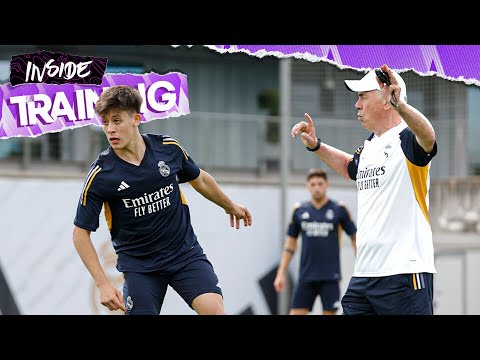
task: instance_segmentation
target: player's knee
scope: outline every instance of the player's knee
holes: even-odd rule
[[[192,302],[192,308],[200,315],[225,315],[224,305],[223,302],[223,298],[220,294],[214,293],[205,293],[196,297]]]

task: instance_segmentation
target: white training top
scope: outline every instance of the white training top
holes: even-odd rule
[[[435,272],[432,233],[428,215],[429,168],[431,159],[435,156],[437,149],[436,142],[433,151],[428,154],[419,146],[412,131],[403,120],[399,125],[387,131],[379,137],[372,134],[356,152],[349,166],[350,177],[356,181],[358,190],[357,235],[357,252],[353,277],[376,277],[407,273]]]

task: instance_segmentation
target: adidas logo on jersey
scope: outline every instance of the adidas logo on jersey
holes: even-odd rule
[[[120,191],[126,189],[130,187],[128,184],[123,181],[120,184],[119,188],[118,186],[118,191]]]
[[[308,212],[304,212],[301,216],[301,219],[309,219],[310,217],[309,213]]]

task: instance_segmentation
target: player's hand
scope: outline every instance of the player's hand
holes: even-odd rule
[[[121,310],[125,312],[127,311],[124,305],[123,297],[120,291],[114,287],[110,283],[99,286],[100,298],[100,303],[105,306],[112,311]]]
[[[281,292],[283,291],[285,287],[285,283],[286,277],[285,275],[277,274],[275,279],[274,282],[274,287],[277,292]]]
[[[226,210],[226,213],[230,215],[230,223],[231,227],[236,227],[236,229],[240,229],[240,220],[242,220],[243,218],[244,226],[251,226],[252,224],[252,217],[249,211],[246,207],[242,205],[234,204],[234,207],[230,210]]]
[[[301,139],[305,146],[310,148],[314,148],[317,144],[317,139],[314,126],[313,125],[313,121],[309,115],[305,113],[306,122],[304,121],[298,123],[294,125],[291,131],[291,136],[294,137],[301,133]]]

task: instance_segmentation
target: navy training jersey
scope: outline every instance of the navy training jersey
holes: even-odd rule
[[[310,201],[304,202],[300,204],[294,209],[290,223],[288,227],[287,234],[292,237],[297,238],[300,233],[302,237],[302,241],[299,278],[306,281],[341,280],[340,253],[340,242],[343,229],[349,235],[355,234],[357,229],[349,213],[345,207],[332,200],[328,200],[326,204],[319,209],[315,208]]]
[[[175,140],[166,135],[142,134],[146,147],[144,157],[138,166],[125,161],[117,156],[111,147],[101,153],[93,163],[87,176],[81,193],[74,224],[83,229],[94,231],[99,227],[99,216],[103,206],[114,249],[118,255],[117,269],[122,272],[126,271],[145,272],[160,270],[180,261],[186,256],[193,255],[202,250],[191,225],[189,209],[178,184],[196,179],[200,173],[200,169],[180,144]],[[194,253],[187,252],[195,246]]]

